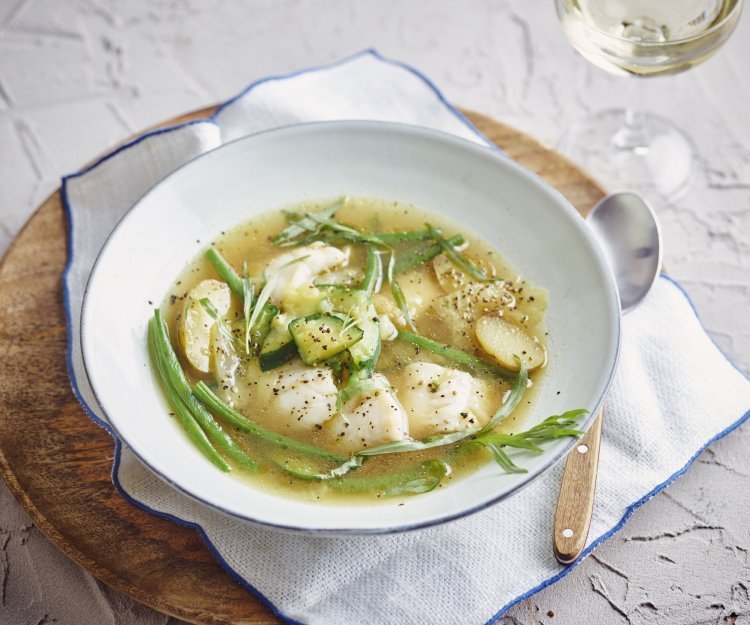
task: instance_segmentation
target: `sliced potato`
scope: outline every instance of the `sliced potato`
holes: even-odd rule
[[[546,360],[546,353],[544,348],[537,339],[531,336],[519,327],[501,317],[486,315],[477,320],[475,327],[476,338],[483,349],[502,366],[512,371],[518,371],[520,367],[518,362],[514,356],[520,357],[530,371],[543,365]]]
[[[212,371],[214,367],[214,361],[211,357],[211,331],[215,324],[214,320],[199,302],[206,297],[216,309],[219,315],[224,316],[229,310],[231,303],[231,291],[226,283],[211,278],[200,282],[188,292],[187,304],[180,320],[178,331],[179,340],[185,356],[188,361],[196,370],[206,373]]]
[[[437,298],[432,303],[432,309],[438,319],[442,321],[445,328],[449,329],[450,336],[444,336],[440,338],[461,349],[468,349],[472,347],[472,338],[474,322],[487,311],[504,309],[507,294],[501,283],[488,283],[470,282],[460,289]]]

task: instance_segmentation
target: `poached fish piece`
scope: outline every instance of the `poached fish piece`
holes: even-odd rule
[[[327,245],[322,242],[316,242],[309,245],[293,249],[280,255],[269,262],[265,270],[266,280],[274,280],[274,285],[270,297],[270,301],[283,307],[284,300],[292,296],[297,296],[299,291],[305,287],[317,290],[314,286],[314,280],[321,274],[334,268],[344,265],[348,260],[347,254],[335,247]],[[299,258],[299,262],[292,262]]]
[[[482,380],[476,380],[468,373],[427,362],[416,362],[408,365],[396,385],[398,396],[407,414],[411,436],[417,440],[425,437],[481,427],[489,421],[494,411],[493,405],[500,406],[500,399],[488,383]]]
[[[234,404],[238,409],[246,411],[255,410],[258,418],[265,426],[281,433],[303,432],[318,429],[336,413],[336,402],[337,390],[330,367],[309,367],[297,360],[286,364],[267,372],[261,372],[256,359],[247,366],[241,377],[237,375],[237,391],[234,395]]]
[[[332,448],[342,453],[349,453],[387,443],[404,439],[408,436],[408,426],[406,412],[390,388],[387,378],[381,374],[375,374],[372,381],[381,388],[368,391],[352,399],[343,406],[342,414],[337,414],[326,427],[333,442]]]

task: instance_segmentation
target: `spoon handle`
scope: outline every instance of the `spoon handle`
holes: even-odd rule
[[[569,453],[564,469],[554,520],[553,533],[553,544],[555,557],[562,564],[570,564],[577,560],[585,546],[591,520],[594,500],[601,435],[601,425],[604,411],[600,411],[589,429]]]

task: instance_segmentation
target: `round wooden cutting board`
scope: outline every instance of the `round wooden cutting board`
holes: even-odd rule
[[[66,366],[66,329],[61,280],[66,260],[66,224],[58,190],[40,206],[11,245],[0,267],[0,471],[37,526],[67,555],[108,585],[162,612],[194,623],[264,625],[280,622],[258,600],[236,583],[217,563],[195,531],[151,515],[127,503],[114,489],[110,476],[113,457],[113,440],[87,417],[71,393]],[[512,158],[543,177],[565,195],[584,215],[604,194],[601,188],[578,168],[527,135],[478,114],[466,112],[473,123]],[[167,122],[171,125],[210,114],[209,108]]]

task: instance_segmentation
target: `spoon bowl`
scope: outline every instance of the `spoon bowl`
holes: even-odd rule
[[[637,194],[630,192],[619,192],[608,195],[597,204],[586,219],[601,246],[612,270],[620,296],[622,312],[627,313],[645,297],[659,274],[662,258],[661,231],[656,215],[650,205]]]

